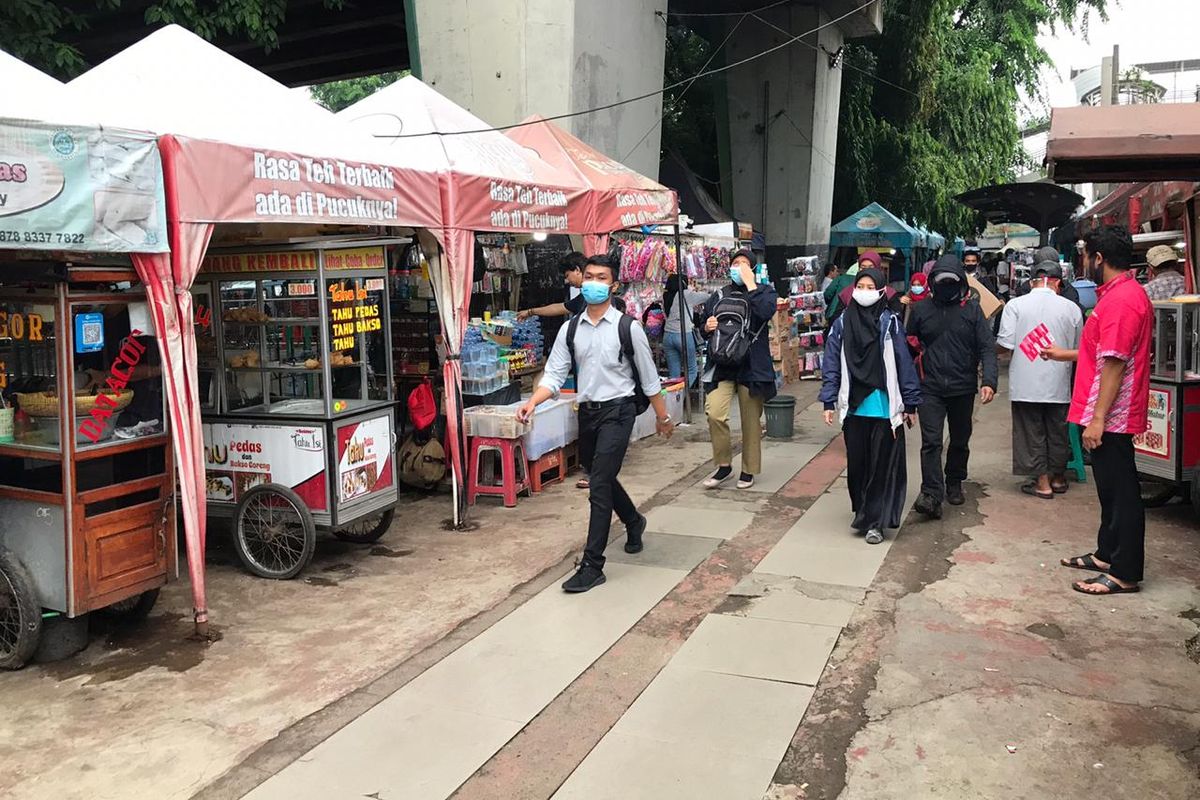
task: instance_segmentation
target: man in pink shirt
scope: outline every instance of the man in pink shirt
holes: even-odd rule
[[[1136,592],[1143,577],[1145,520],[1132,437],[1147,431],[1152,305],[1131,271],[1133,241],[1124,226],[1110,226],[1086,235],[1084,242],[1084,265],[1098,284],[1098,303],[1084,326],[1078,351],[1049,347],[1041,357],[1058,361],[1078,361],[1068,419],[1084,427],[1082,443],[1091,453],[1095,483],[1102,510],[1097,549],[1092,553],[1060,561],[1064,567],[1101,572],[1096,577],[1072,583],[1075,590],[1092,596]]]

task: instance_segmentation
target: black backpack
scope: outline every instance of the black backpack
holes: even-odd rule
[[[619,324],[619,336],[621,347],[620,360],[628,359],[635,388],[634,396],[636,412],[639,416],[650,406],[650,402],[643,390],[634,354],[632,335],[633,318],[626,314],[622,314]],[[581,315],[575,315],[569,320],[566,343],[571,360],[571,373],[577,377],[578,373],[575,357],[574,342],[575,337]]]
[[[712,315],[717,321],[717,326],[709,338],[708,353],[717,366],[732,367],[741,367],[745,362],[751,347],[766,326],[766,321],[754,334],[750,333],[751,311],[749,301],[744,293],[727,293],[722,289]]]

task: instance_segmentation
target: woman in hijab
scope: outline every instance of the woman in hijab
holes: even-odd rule
[[[927,299],[930,295],[928,288],[928,276],[922,272],[918,272],[911,275],[909,292],[902,297],[900,301],[905,307],[904,314],[904,322],[906,326],[913,306],[918,303]]]
[[[836,411],[842,422],[848,462],[848,486],[854,517],[851,527],[864,534],[867,544],[881,544],[886,528],[898,528],[905,503],[907,484],[903,425],[912,426],[916,408],[921,404],[921,389],[901,322],[884,300],[885,277],[879,268],[859,270],[850,305],[834,324],[827,339],[823,365],[823,387],[820,395],[826,424],[833,425]]]

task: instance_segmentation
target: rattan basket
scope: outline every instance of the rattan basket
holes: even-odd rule
[[[33,417],[59,417],[60,401],[56,394],[45,392],[36,393],[16,393],[18,404],[21,410]],[[96,395],[80,394],[75,396],[75,412],[77,416],[87,415],[95,408],[97,399]],[[132,390],[127,389],[116,395],[114,412],[124,410],[132,401],[134,394]],[[105,390],[104,394],[112,395],[113,391]]]

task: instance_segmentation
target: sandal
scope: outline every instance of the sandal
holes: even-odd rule
[[[1023,493],[1045,500],[1050,500],[1054,499],[1054,493],[1044,494],[1036,490],[1036,482],[1031,481],[1021,485],[1020,489]]]
[[[1127,593],[1135,593],[1140,591],[1140,585],[1136,584],[1130,587],[1123,586],[1110,578],[1105,573],[1089,579],[1075,582],[1071,585],[1074,590],[1083,594],[1099,596]],[[1106,591],[1100,592],[1089,591],[1080,587],[1084,585],[1095,585],[1105,587]]]
[[[1064,494],[1068,492],[1069,487],[1068,483],[1056,484],[1052,482],[1051,485],[1052,492],[1055,494]]]
[[[575,488],[580,489],[590,489],[590,483],[588,478],[582,478],[575,483]]]
[[[1110,567],[1100,565],[1095,559],[1094,554],[1090,553],[1068,559],[1060,559],[1060,565],[1069,568],[1090,571],[1098,571],[1102,572]]]

